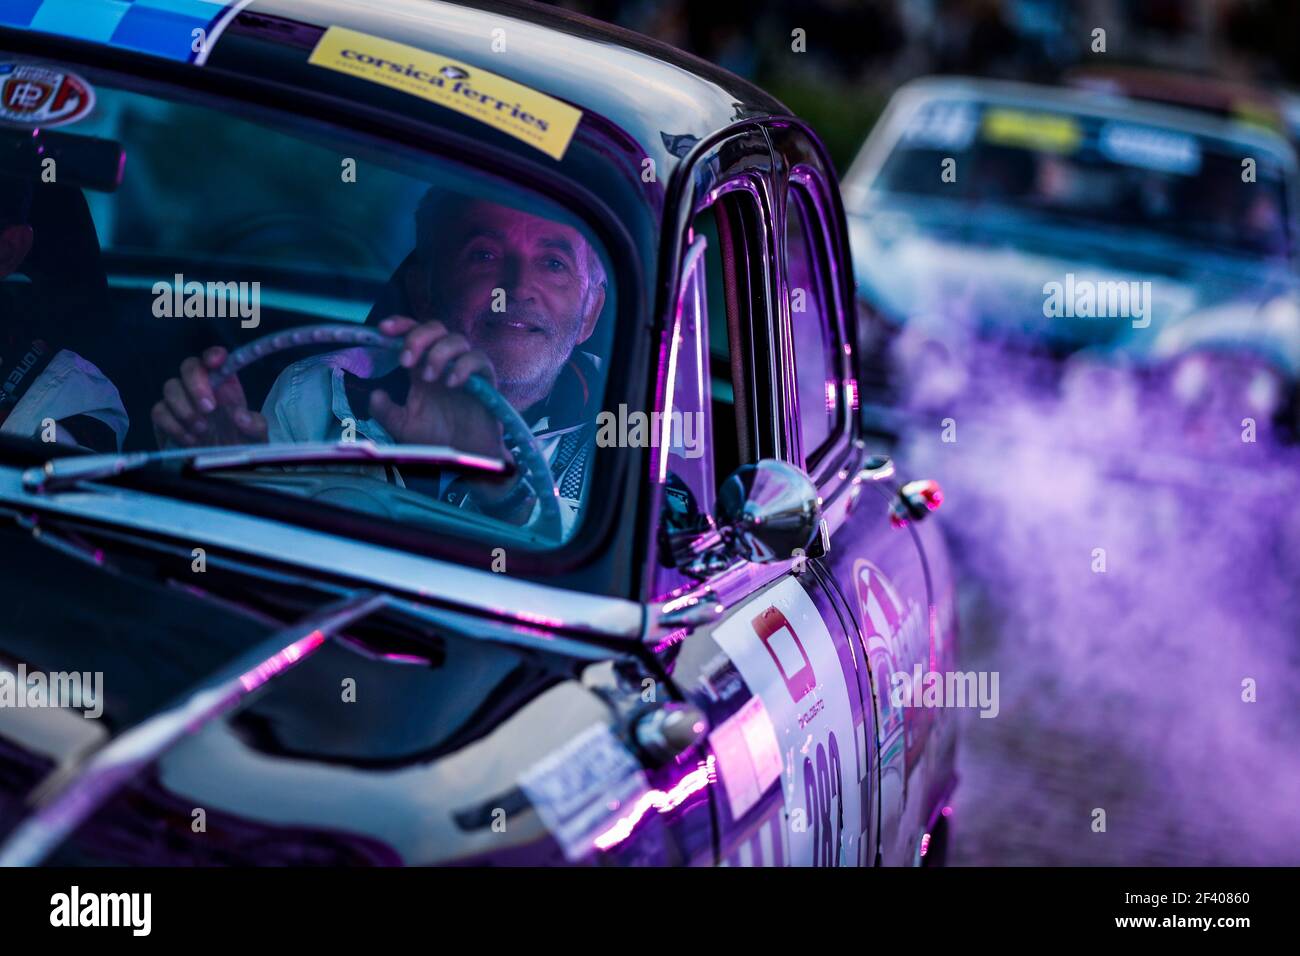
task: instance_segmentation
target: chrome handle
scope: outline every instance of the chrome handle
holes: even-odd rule
[[[725,610],[725,605],[713,598],[693,598],[685,600],[681,599],[668,602],[662,606],[658,621],[661,627],[671,630],[682,628],[689,631],[719,619]]]
[[[666,764],[698,743],[709,727],[703,712],[690,704],[666,704],[639,717],[634,726],[634,735],[638,746],[651,766],[660,766]]]
[[[859,478],[864,481],[880,481],[892,478],[895,474],[895,467],[891,458],[883,455],[871,455],[865,460],[858,473]]]

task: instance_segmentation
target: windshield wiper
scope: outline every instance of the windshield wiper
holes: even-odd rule
[[[354,442],[284,443],[265,445],[241,445],[112,454],[94,454],[49,460],[42,467],[28,469],[22,476],[24,488],[31,492],[54,492],[86,482],[112,478],[124,473],[148,468],[174,466],[176,471],[209,472],[279,465],[332,464],[342,462],[381,464],[433,465],[489,474],[506,474],[511,467],[502,459],[472,454],[448,446],[434,445],[379,445],[367,440]]]

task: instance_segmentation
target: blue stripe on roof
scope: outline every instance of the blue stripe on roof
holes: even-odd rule
[[[6,0],[3,6],[0,6],[0,25],[23,28],[30,27],[31,22],[44,0]]]
[[[37,11],[30,24],[31,29],[91,41],[107,42],[131,4],[122,0],[45,0]]]
[[[214,20],[222,10],[232,5],[228,0],[134,0],[133,6],[137,8],[148,8],[196,17],[209,21]]]
[[[207,15],[200,17],[169,11],[137,2],[121,21],[109,40],[113,45],[178,60],[188,60],[196,54],[194,30],[204,30],[204,37],[212,16]]]
[[[227,9],[234,5],[234,0],[0,0],[0,25],[29,29],[61,36],[103,43],[117,47],[182,61],[190,61],[196,58],[194,30],[209,31]]]

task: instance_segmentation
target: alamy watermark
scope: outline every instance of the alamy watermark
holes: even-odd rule
[[[951,671],[946,672],[924,671],[921,664],[917,662],[912,673],[897,671],[891,675],[890,704],[896,708],[954,708],[979,707],[981,718],[995,718],[1000,711],[999,692],[999,672]]]
[[[675,451],[680,450],[685,459],[698,459],[705,454],[703,412],[685,412],[675,409],[668,413],[658,412],[630,411],[625,404],[619,404],[617,411],[603,410],[597,416],[596,444],[600,447],[666,447]]]
[[[1044,302],[1043,313],[1046,318],[1131,318],[1133,328],[1147,328],[1151,321],[1151,281],[1098,281],[1076,278],[1075,273],[1067,273],[1064,282],[1050,281],[1043,285]]]
[[[182,274],[176,273],[170,282],[165,280],[154,283],[152,290],[154,295],[153,316],[160,318],[232,318],[239,317],[241,328],[257,328],[260,323],[260,281],[246,282],[201,282],[194,280],[186,281]]]
[[[26,664],[18,664],[15,671],[0,669],[0,709],[51,708],[81,710],[86,719],[98,719],[103,713],[103,672],[52,672],[28,671]]]
[[[49,920],[51,926],[57,928],[87,927],[91,928],[118,927],[131,929],[133,935],[138,937],[151,935],[152,894],[148,892],[81,892],[79,885],[72,885],[68,892],[55,894],[50,898],[51,910]]]

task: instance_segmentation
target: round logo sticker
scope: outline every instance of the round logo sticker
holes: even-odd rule
[[[89,84],[75,74],[28,64],[0,63],[0,121],[35,127],[52,127],[76,121],[88,114],[94,106],[94,93]]]

